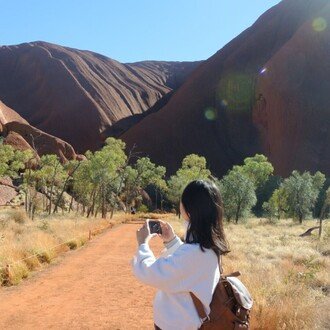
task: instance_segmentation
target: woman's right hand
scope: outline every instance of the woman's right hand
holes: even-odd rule
[[[175,238],[175,233],[173,227],[167,222],[165,222],[161,220],[159,220],[162,231],[162,234],[159,234],[159,235],[163,240],[164,243],[166,243],[170,241]]]

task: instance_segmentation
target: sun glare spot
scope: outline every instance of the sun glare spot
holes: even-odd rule
[[[214,107],[210,107],[206,109],[204,113],[206,119],[209,120],[215,120],[217,116],[216,109],[212,108]]]
[[[313,29],[317,32],[321,32],[325,30],[327,27],[327,22],[324,18],[320,17],[319,17],[315,19],[314,18],[312,25]]]
[[[228,105],[228,103],[225,99],[221,101],[221,104],[223,107],[227,107]]]

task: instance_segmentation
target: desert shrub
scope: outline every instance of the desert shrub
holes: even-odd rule
[[[13,263],[9,268],[9,269],[5,268],[1,268],[0,271],[0,284],[3,286],[9,286],[18,284],[21,280],[28,277],[29,272],[27,267],[25,263],[23,262],[16,262],[18,263]]]
[[[142,212],[144,213],[149,212],[149,209],[147,205],[143,204],[141,204],[137,209],[138,212]]]
[[[54,258],[53,254],[49,251],[42,251],[38,252],[37,256],[38,260],[42,263],[50,263],[53,258]]]
[[[36,268],[40,267],[41,264],[39,259],[38,256],[35,255],[25,259],[24,261],[28,269],[29,270],[31,271],[36,269]]]
[[[9,210],[7,211],[7,215],[6,217],[13,220],[15,223],[19,224],[23,224],[27,221],[27,217],[26,213],[22,210],[21,209],[17,210],[13,209],[14,210]]]
[[[71,240],[66,243],[69,247],[71,250],[76,249],[78,247],[78,243],[77,240],[73,239],[74,240]]]
[[[45,231],[49,230],[49,222],[46,220],[42,220],[39,226],[38,227],[39,229]]]

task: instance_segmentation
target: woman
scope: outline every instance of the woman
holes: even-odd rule
[[[230,252],[228,243],[225,237],[223,225],[223,208],[221,196],[219,190],[215,184],[208,180],[197,180],[190,182],[185,188],[180,199],[180,211],[186,228],[184,242],[177,236],[169,223],[160,221],[162,232],[159,236],[163,239],[165,248],[157,260],[148,245],[149,239],[158,234],[151,234],[147,222],[137,231],[138,249],[132,261],[133,272],[138,279],[144,283],[158,289],[154,301],[154,315],[155,329],[168,330],[194,330],[199,328],[202,324],[189,292],[193,292],[201,301],[208,316],[210,309],[210,304],[214,290],[220,278],[219,263],[219,256]]]

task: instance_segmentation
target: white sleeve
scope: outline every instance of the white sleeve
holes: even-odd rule
[[[150,249],[148,243],[139,244],[138,250],[131,263],[132,265],[134,275],[142,282],[146,284],[168,292],[174,292],[183,291],[183,286],[182,282],[184,278],[183,270],[187,267],[186,263],[182,249],[178,249],[172,254],[166,257],[161,257],[156,259],[153,253]]]
[[[177,236],[174,239],[173,244],[172,242],[168,245],[169,244],[165,244],[166,247],[161,251],[161,253],[160,257],[165,257],[170,255],[174,253],[177,249],[177,248],[183,244],[184,244],[181,239]]]

